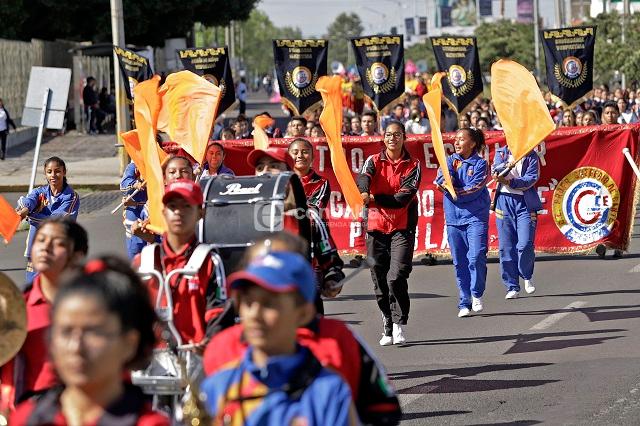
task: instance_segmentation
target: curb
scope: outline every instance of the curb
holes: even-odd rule
[[[75,191],[81,190],[96,191],[119,190],[119,184],[111,183],[98,183],[94,184],[77,184],[71,185]],[[17,184],[13,185],[0,185],[0,192],[21,192],[25,193],[29,190],[29,185],[21,184]]]

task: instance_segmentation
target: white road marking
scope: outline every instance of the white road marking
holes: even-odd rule
[[[552,314],[530,328],[530,330],[542,330],[546,329],[550,327],[554,324],[570,314],[573,309],[580,308],[585,306],[589,303],[582,301],[575,301],[561,309],[568,312],[563,312]]]
[[[639,273],[640,271],[640,264],[637,265],[631,269],[630,268],[629,273]]]
[[[398,397],[403,408],[406,407],[424,395],[422,394],[398,394]]]

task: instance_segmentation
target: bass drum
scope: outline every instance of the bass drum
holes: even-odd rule
[[[204,197],[204,218],[200,221],[198,234],[201,243],[212,244],[217,248],[223,261],[226,273],[229,274],[235,271],[245,249],[261,239],[275,232],[286,230],[298,235],[310,241],[311,227],[307,213],[306,198],[303,187],[297,175],[291,172],[286,172],[276,175],[267,174],[260,176],[237,176],[221,175],[201,180]]]

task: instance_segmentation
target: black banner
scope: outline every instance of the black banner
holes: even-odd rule
[[[233,105],[236,99],[234,83],[231,68],[227,47],[222,47],[218,48],[195,48],[180,50],[176,51],[185,69],[193,72],[201,76],[221,89],[221,99],[218,111],[218,116],[223,113]]]
[[[374,104],[377,110],[382,109],[396,99],[403,95],[405,88],[403,35],[385,35],[383,36],[372,36],[352,38],[351,41],[355,54],[357,68],[360,76],[365,94]]]
[[[547,83],[551,93],[568,106],[573,106],[590,93],[593,87],[593,73],[594,51],[596,32],[596,26],[578,27],[544,30],[540,32],[540,37],[543,43],[546,65]]]
[[[133,101],[133,89],[135,85],[152,77],[153,73],[147,58],[140,55],[135,52],[125,48],[114,46],[114,51],[118,58],[119,65],[123,78],[126,82],[125,87],[126,94],[129,101]]]
[[[282,102],[297,115],[303,114],[308,109],[321,101],[321,94],[314,89],[319,77],[327,75],[328,40],[302,39],[295,40],[285,39],[283,40],[273,40],[274,57],[277,77]]]
[[[447,76],[442,85],[446,102],[458,114],[462,114],[475,98],[483,93],[483,82],[476,42],[476,37],[431,37],[432,46],[434,52],[438,70],[446,72]]]

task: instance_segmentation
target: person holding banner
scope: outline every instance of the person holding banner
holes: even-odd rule
[[[474,128],[458,130],[454,144],[455,153],[447,157],[447,164],[456,192],[456,200],[442,186],[444,179],[440,169],[435,182],[444,193],[443,203],[447,228],[447,235],[456,274],[456,279],[459,292],[458,317],[468,317],[472,311],[479,312],[483,310],[482,296],[485,290],[487,269],[488,229],[490,198],[486,185],[489,177],[489,165],[480,154],[485,147],[485,139],[482,131]]]
[[[419,187],[421,175],[420,162],[410,156],[404,145],[406,136],[403,124],[396,121],[389,121],[384,134],[384,149],[379,153],[368,157],[357,180],[358,187],[365,205],[369,205],[366,242],[367,246],[367,260],[371,269],[371,274],[378,306],[382,314],[384,331],[379,345],[403,344],[406,340],[402,326],[407,324],[410,307],[408,288],[408,280],[412,267],[415,233],[418,217],[418,203],[416,195]]]
[[[30,257],[31,249],[36,232],[43,220],[50,217],[67,216],[76,219],[79,211],[80,197],[67,182],[66,173],[66,163],[60,158],[55,156],[47,159],[44,163],[44,171],[48,185],[35,188],[27,195],[19,198],[16,211],[23,219],[27,218],[30,226],[25,254],[27,258],[26,279],[28,283],[32,282],[35,275]]]
[[[532,280],[535,260],[534,244],[537,221],[537,212],[542,209],[542,204],[535,186],[540,176],[540,168],[538,156],[533,150],[515,164],[507,176],[498,176],[513,163],[513,156],[506,145],[496,150],[492,168],[494,179],[500,184],[500,191],[497,195],[495,213],[498,232],[501,273],[502,280],[507,291],[505,299],[514,299],[518,297],[520,289],[519,278],[523,277],[525,290],[529,294],[536,290]]]

